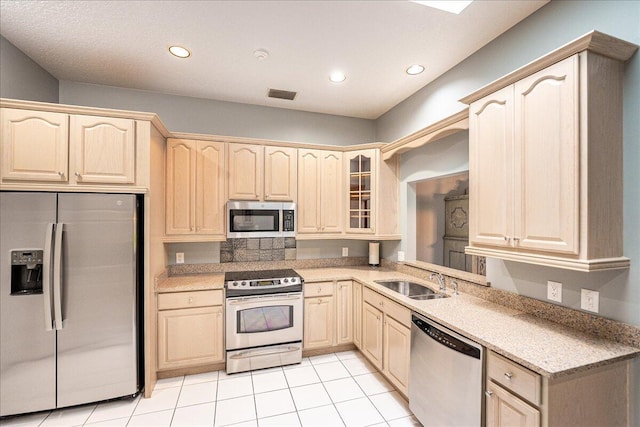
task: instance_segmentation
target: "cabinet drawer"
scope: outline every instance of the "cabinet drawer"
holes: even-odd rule
[[[370,289],[365,287],[363,293],[363,297],[364,301],[384,312],[388,316],[392,317],[400,323],[408,327],[411,325],[411,311],[402,305]]]
[[[540,405],[541,383],[541,379],[539,375],[509,360],[490,351],[488,354],[487,365],[487,374],[488,378],[536,405]]]
[[[332,296],[334,289],[333,282],[319,282],[315,283],[304,283],[304,297],[325,296]]]
[[[223,300],[221,290],[212,290],[208,291],[195,291],[187,292],[163,293],[158,295],[158,310],[185,308],[221,305]]]
[[[386,298],[380,294],[366,287],[363,290],[363,300],[368,303],[372,306],[377,308],[381,311],[383,309],[384,301]]]

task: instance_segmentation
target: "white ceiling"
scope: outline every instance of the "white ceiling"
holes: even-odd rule
[[[146,90],[172,94],[375,119],[542,6],[548,1],[476,0],[458,16],[407,1],[64,1],[0,0],[0,33],[58,79]],[[295,101],[266,98],[268,88],[298,91]],[[193,51],[190,59],[180,60],[169,54],[167,49],[170,44],[180,44]],[[425,65],[427,70],[419,76],[409,76],[403,71],[414,62]],[[343,69],[348,79],[340,84],[331,83],[327,76],[335,69]],[[252,53],[257,49],[266,49],[270,54],[268,59],[259,62]]]

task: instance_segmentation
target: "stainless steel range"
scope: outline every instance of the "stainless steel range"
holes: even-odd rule
[[[298,363],[302,361],[303,311],[303,300],[302,287],[304,280],[294,269],[279,270],[232,272],[225,273],[226,303],[226,373],[233,373]]]

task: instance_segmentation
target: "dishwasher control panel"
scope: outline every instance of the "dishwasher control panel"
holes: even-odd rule
[[[443,331],[415,316],[412,316],[412,321],[417,327],[434,340],[441,344],[466,355],[479,359],[481,358],[481,353],[479,349],[470,345],[463,341]]]

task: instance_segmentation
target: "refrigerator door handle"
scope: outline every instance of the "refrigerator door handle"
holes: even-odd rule
[[[45,326],[45,330],[49,331],[53,330],[52,306],[51,291],[51,262],[54,226],[55,225],[51,223],[47,224],[43,260],[43,294],[44,306]]]
[[[63,328],[62,307],[62,242],[64,223],[58,223],[55,228],[54,260],[53,276],[53,285],[54,289],[53,293],[54,305],[54,322],[56,330],[60,330]]]

